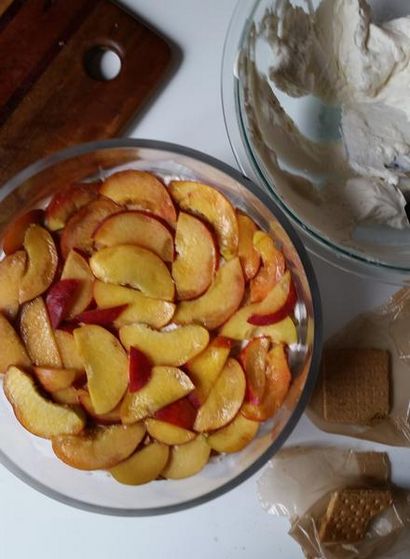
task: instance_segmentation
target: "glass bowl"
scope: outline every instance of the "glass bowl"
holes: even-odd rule
[[[10,180],[0,191],[0,240],[6,224],[19,215],[44,204],[50,196],[67,183],[96,179],[101,179],[119,169],[128,168],[148,170],[160,175],[166,182],[171,179],[197,179],[214,185],[232,201],[235,207],[243,209],[264,229],[272,233],[282,245],[296,284],[298,300],[295,310],[298,340],[290,349],[291,362],[294,381],[283,406],[272,420],[263,424],[256,439],[240,453],[213,458],[200,474],[180,481],[161,480],[137,487],[125,486],[118,483],[105,471],[83,472],[66,466],[53,455],[49,441],[31,435],[18,423],[1,389],[0,392],[0,460],[9,470],[31,486],[47,495],[72,506],[100,513],[131,516],[160,514],[184,509],[207,501],[223,494],[251,476],[276,453],[290,434],[304,410],[316,381],[320,356],[322,330],[319,295],[314,273],[304,248],[290,225],[264,192],[234,169],[208,156],[187,148],[161,142],[140,140],[111,140],[77,146],[48,157],[32,165]]]
[[[321,98],[308,90],[293,92],[287,82],[285,87],[277,70],[285,60],[288,65],[291,57],[285,58],[280,46],[273,50],[271,36],[283,38],[283,27],[265,14],[270,10],[282,10],[287,2],[268,0],[239,0],[230,25],[225,43],[222,67],[222,99],[226,126],[233,152],[242,171],[265,189],[297,229],[309,251],[340,268],[401,286],[410,281],[410,227],[404,209],[407,199],[407,169],[399,189],[394,188],[395,203],[400,204],[400,228],[382,223],[378,215],[357,215],[376,194],[376,189],[364,197],[361,185],[353,180],[360,176],[346,160],[350,145],[342,128],[342,115],[346,115],[340,104]],[[408,0],[369,0],[373,22],[380,24],[410,13]],[[319,6],[320,0],[291,0],[290,4],[307,12]],[[322,50],[319,83],[330,65],[328,54]],[[372,176],[371,182],[384,188],[385,184]],[[294,44],[302,44],[304,36],[294,37]]]

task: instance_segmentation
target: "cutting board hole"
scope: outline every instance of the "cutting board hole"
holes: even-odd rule
[[[95,46],[87,51],[84,58],[84,65],[88,74],[92,79],[100,81],[110,81],[116,78],[121,73],[122,62],[120,56],[111,48],[103,46]]]

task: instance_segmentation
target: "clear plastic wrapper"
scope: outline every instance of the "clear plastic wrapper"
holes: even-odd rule
[[[360,452],[330,447],[306,447],[298,446],[284,449],[271,461],[258,481],[258,492],[262,505],[269,514],[288,517],[291,525],[289,534],[299,543],[306,557],[310,559],[362,559],[382,557],[387,559],[408,559],[410,547],[410,496],[408,492],[390,485],[390,464],[387,454],[374,452]],[[367,488],[376,489],[388,487],[392,492],[393,504],[372,520],[364,539],[356,543],[324,543],[320,541],[319,532],[320,519],[324,516],[331,492],[348,488]]]
[[[387,302],[375,310],[361,314],[348,323],[345,327],[326,342],[325,348],[372,348],[386,350],[390,352],[391,373],[390,394],[391,406],[389,415],[368,425],[345,424],[326,421],[323,415],[323,378],[319,378],[316,390],[307,411],[309,417],[319,429],[329,432],[364,439],[395,446],[410,446],[410,335],[410,288],[404,288],[391,297]]]

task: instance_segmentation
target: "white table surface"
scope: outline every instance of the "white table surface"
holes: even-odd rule
[[[209,503],[187,511],[154,518],[130,518],[108,517],[77,510],[50,499],[27,487],[0,465],[0,559],[47,558],[70,559],[76,558],[105,559],[130,557],[156,559],[168,558],[223,559],[250,557],[257,559],[297,559],[302,556],[300,549],[287,535],[288,521],[268,516],[259,505],[256,492],[257,475],[229,493]],[[179,45],[183,54],[181,65],[173,78],[129,133],[134,137],[158,139],[187,145],[217,157],[235,166],[224,125],[220,95],[220,71],[223,43],[236,0],[126,0],[126,5]],[[322,294],[325,325],[325,332],[329,334],[357,313],[380,302],[392,292],[392,287],[370,282],[334,269],[322,262],[313,259]],[[385,449],[382,445],[360,443],[352,439],[331,437],[319,431],[304,416],[288,442],[326,442],[379,449]],[[387,449],[393,464],[393,477],[399,483],[409,483],[406,466],[410,451],[403,449]]]

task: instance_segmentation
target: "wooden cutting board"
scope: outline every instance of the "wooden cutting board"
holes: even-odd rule
[[[121,8],[108,0],[0,0],[0,185],[24,167],[49,153],[77,143],[117,136],[127,125],[171,68],[171,48],[165,40]],[[92,78],[87,63],[91,53],[100,48],[113,50],[121,59],[121,70],[117,77],[109,81]]]

